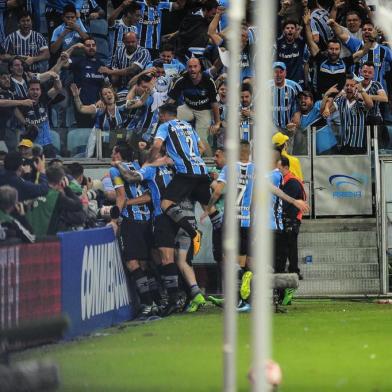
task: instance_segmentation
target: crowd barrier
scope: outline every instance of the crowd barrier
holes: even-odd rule
[[[59,233],[57,240],[45,241],[34,244],[19,244],[0,247],[0,329],[16,327],[21,323],[59,315],[66,314],[70,321],[70,327],[67,332],[65,338],[69,339],[134,318],[134,308],[122,263],[119,247],[111,228],[100,228],[75,232]]]

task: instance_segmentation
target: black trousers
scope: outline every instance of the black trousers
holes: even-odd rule
[[[285,273],[285,268],[287,256],[287,244],[285,239],[284,232],[278,231],[273,231],[273,240],[274,248],[273,261],[274,265],[273,265],[275,273]]]
[[[299,274],[300,270],[298,266],[298,238],[299,230],[290,230],[285,231],[283,235],[285,244],[286,244],[285,250],[284,261],[285,265],[288,257],[289,262],[288,271],[290,273],[295,273]]]

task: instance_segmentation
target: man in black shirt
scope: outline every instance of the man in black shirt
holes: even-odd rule
[[[301,281],[303,279],[298,266],[298,236],[302,218],[302,212],[293,205],[283,201],[283,222],[284,226],[283,243],[287,246],[284,246],[284,259],[289,261],[289,265],[288,269],[289,273],[297,273]],[[287,157],[282,156],[280,160],[279,168],[283,176],[283,185],[282,190],[288,195],[295,199],[306,200],[306,194],[301,180],[295,176],[290,171],[290,163]],[[293,294],[292,289],[286,289],[283,304],[288,305],[292,298]]]
[[[305,13],[304,18],[305,28],[307,44],[314,62],[315,62],[316,74],[313,79],[315,84],[314,87],[316,100],[321,99],[324,93],[332,86],[337,85],[338,91],[342,90],[345,84],[346,74],[350,73],[355,60],[363,56],[369,50],[369,46],[358,51],[351,56],[343,58],[340,58],[341,48],[341,43],[336,39],[330,39],[327,43],[327,54],[323,54],[318,45],[314,42],[310,26],[310,13]]]
[[[187,72],[177,80],[168,94],[168,103],[174,103],[179,101],[182,96],[184,100],[184,104],[178,107],[178,120],[195,121],[195,128],[206,149],[206,156],[212,156],[210,145],[207,140],[210,134],[215,134],[220,129],[220,120],[219,105],[217,101],[217,93],[215,83],[209,76],[202,72],[200,60],[196,58],[191,58],[187,64]]]
[[[69,68],[72,72],[74,81],[78,88],[80,88],[80,97],[82,102],[86,105],[95,104],[99,99],[99,93],[105,81],[105,75],[98,71],[101,66],[105,65],[96,56],[97,51],[95,39],[91,38],[87,38],[83,44],[79,43],[67,50],[65,56],[69,57],[75,49],[80,48],[84,49],[85,56],[81,56],[71,57]],[[89,115],[82,114],[75,110],[75,116],[79,127],[91,127],[93,124],[93,118]]]

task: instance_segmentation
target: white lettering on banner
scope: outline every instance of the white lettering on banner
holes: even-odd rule
[[[97,315],[120,308],[129,304],[129,300],[125,276],[118,247],[113,242],[105,244],[85,246],[83,254],[81,281],[81,317],[83,321]]]
[[[0,329],[9,328],[18,325],[19,317],[19,246],[13,247],[5,247],[0,249]]]

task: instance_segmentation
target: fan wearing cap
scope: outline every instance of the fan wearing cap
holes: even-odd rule
[[[303,176],[301,166],[299,159],[293,156],[288,154],[287,149],[287,142],[289,139],[289,137],[280,132],[278,132],[273,135],[272,139],[272,143],[277,150],[282,154],[280,155],[287,157],[289,161],[290,165],[290,171],[297,177],[303,181]]]
[[[35,182],[36,176],[36,171],[34,163],[33,150],[33,142],[29,139],[22,139],[18,146],[18,150],[21,154],[23,158],[23,171],[22,178],[31,182]]]
[[[298,94],[302,91],[302,89],[299,84],[286,78],[286,65],[282,62],[275,62],[273,65],[273,80],[270,81],[270,85],[272,93],[273,119],[273,123],[280,131],[287,132],[287,126],[292,120],[294,113],[298,110],[297,99]]]

